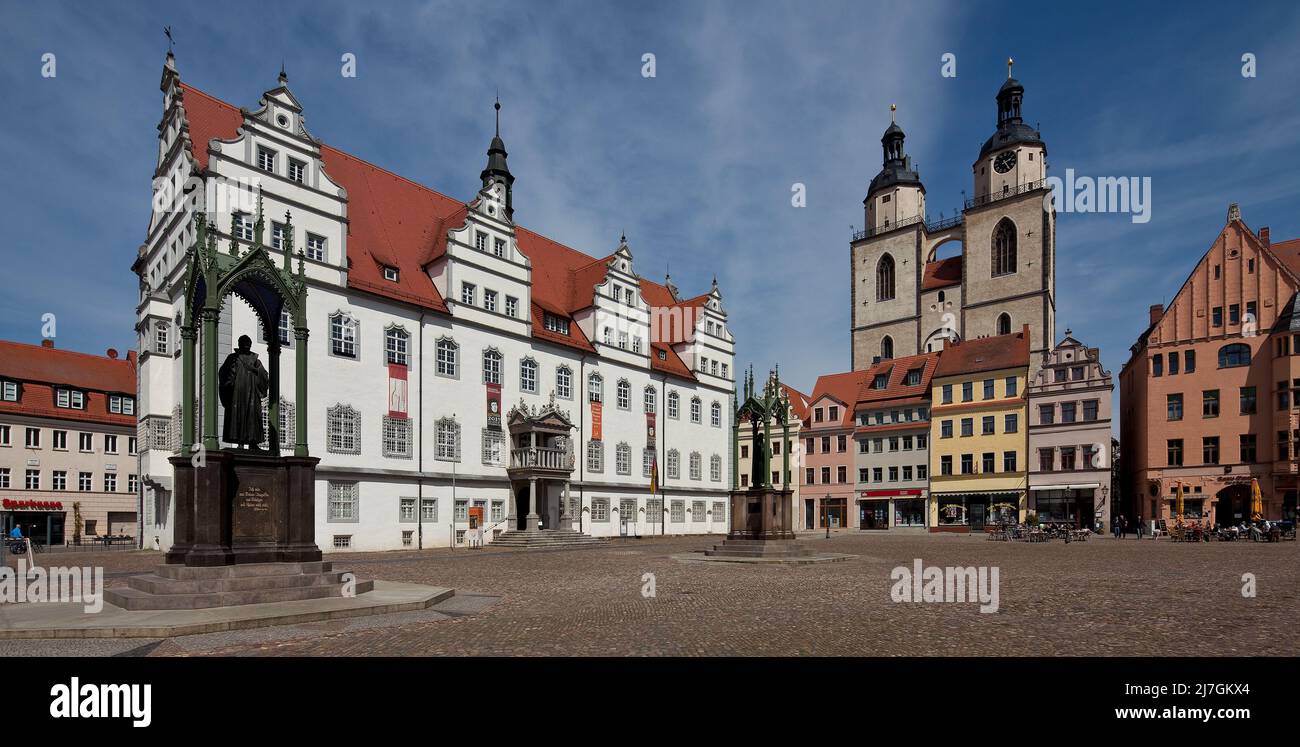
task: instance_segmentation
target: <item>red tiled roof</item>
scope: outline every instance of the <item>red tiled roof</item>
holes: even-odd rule
[[[21,382],[21,393],[19,402],[0,402],[0,411],[43,417],[100,422],[135,426],[136,416],[109,413],[107,393],[123,394],[134,398],[136,394],[135,353],[130,351],[126,358],[117,359],[55,348],[0,340],[0,378]],[[62,385],[86,392],[86,406],[84,410],[56,407],[54,389]]]
[[[446,255],[447,232],[464,226],[467,210],[466,204],[322,143],[321,157],[328,175],[348,191],[348,286],[445,313],[451,313],[425,269],[428,264]],[[535,338],[591,352],[595,349],[576,324],[570,324],[568,335],[544,329],[544,311],[570,319],[573,313],[591,306],[595,285],[604,279],[606,258],[597,259],[517,225],[515,234],[521,251],[532,260],[532,325]],[[201,171],[208,166],[208,142],[212,139],[233,139],[244,121],[240,109],[186,84],[181,83],[193,154]],[[652,368],[686,378],[695,377],[671,347],[654,342],[647,351]],[[702,305],[708,294],[685,301],[676,301],[664,286],[641,278],[642,295],[652,306]],[[397,267],[400,281],[394,282],[383,279],[383,266]],[[658,350],[666,351],[667,360],[659,361]]]
[[[935,377],[945,377],[1025,366],[1029,364],[1029,342],[1028,325],[1024,325],[1021,331],[1005,335],[981,338],[946,344],[940,356]]]
[[[797,417],[801,420],[808,418],[808,411],[809,401],[807,396],[793,387],[783,383],[781,387],[788,398],[792,409]]]
[[[1300,238],[1278,242],[1274,242],[1268,248],[1295,274],[1300,277]]]
[[[869,405],[876,402],[921,398],[928,392],[931,382],[939,363],[940,353],[932,352],[906,357],[882,361],[866,370],[867,375],[864,379],[856,400],[858,405]],[[908,372],[921,367],[921,375],[918,383],[910,386],[904,384]],[[888,375],[886,388],[878,389],[874,387],[875,377],[882,374]]]
[[[854,423],[854,405],[857,400],[858,394],[870,369],[819,376],[812,392],[808,398],[809,409],[821,399],[828,396],[842,404],[839,423],[828,422],[812,423],[811,412],[805,413],[804,427],[851,427]]]
[[[922,286],[925,291],[937,289],[961,283],[963,259],[961,255],[930,262],[925,265]]]

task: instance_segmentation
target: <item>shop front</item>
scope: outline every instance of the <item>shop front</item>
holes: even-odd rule
[[[980,531],[1003,524],[1017,524],[1020,520],[1020,508],[1024,494],[1017,492],[989,491],[985,492],[944,493],[932,494],[936,512],[935,524],[930,531],[952,531],[959,532]]]
[[[1101,487],[1099,483],[1091,484],[1031,487],[1031,502],[1029,509],[1035,512],[1040,523],[1064,523],[1078,528],[1093,527],[1098,518],[1097,490]]]
[[[66,542],[64,534],[66,515],[61,502],[53,501],[4,499],[0,507],[3,511],[0,515],[0,524],[3,528],[4,537],[8,537],[15,525],[19,526],[24,537],[30,538],[32,542],[46,546],[55,545],[62,545]]]
[[[901,490],[870,490],[860,491],[857,503],[858,507],[859,528],[863,530],[887,530],[893,528],[925,528],[926,504],[922,489],[903,489]]]

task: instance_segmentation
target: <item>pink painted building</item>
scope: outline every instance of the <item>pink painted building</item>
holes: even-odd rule
[[[807,415],[801,427],[803,473],[800,481],[801,515],[794,526],[804,530],[857,527],[857,518],[853,510],[856,474],[854,439],[855,418],[854,411],[858,395],[870,370],[865,370],[820,376],[808,400]]]

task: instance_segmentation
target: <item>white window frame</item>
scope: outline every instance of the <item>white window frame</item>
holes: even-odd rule
[[[503,368],[504,358],[501,352],[495,348],[489,347],[483,351],[482,360],[482,383],[502,384],[504,379],[503,372]]]
[[[459,378],[459,345],[450,337],[441,337],[436,341],[435,346],[436,353],[435,372],[438,376],[455,379]]]
[[[360,360],[359,329],[359,321],[349,313],[343,311],[339,311],[329,315],[329,349],[332,356],[354,360]]]
[[[435,426],[435,460],[442,461],[459,462],[461,458],[461,425],[454,419],[449,417],[439,418]]]
[[[556,373],[556,397],[563,399],[570,400],[573,398],[572,387],[572,369],[566,365],[557,366]]]
[[[631,475],[631,448],[629,444],[625,442],[621,442],[616,445],[616,473],[620,475]]]
[[[305,241],[305,257],[308,259],[323,262],[327,261],[328,257],[327,246],[327,241],[325,237],[308,232]]]
[[[524,357],[520,363],[520,391],[527,393],[537,393],[538,389],[538,376],[539,368],[537,362],[531,357]]]
[[[329,481],[327,489],[327,523],[359,523],[359,482]]]

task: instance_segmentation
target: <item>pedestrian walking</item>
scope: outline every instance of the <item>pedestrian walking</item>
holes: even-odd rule
[[[1142,539],[1144,532],[1144,526],[1141,514],[1138,514],[1136,522],[1136,527],[1137,539]]]

